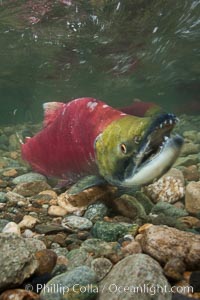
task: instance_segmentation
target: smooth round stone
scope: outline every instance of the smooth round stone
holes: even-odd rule
[[[93,222],[95,222],[99,220],[102,220],[108,213],[108,208],[104,203],[98,202],[97,203],[91,204],[87,209],[84,215],[84,217],[88,219]]]
[[[59,247],[56,248],[52,247],[52,245],[51,246],[52,250],[58,255],[56,256],[62,256],[67,257],[67,256],[69,252],[67,249],[68,248],[64,248],[60,247],[60,246],[58,243]],[[55,243],[54,243],[53,244],[57,244]]]
[[[144,208],[140,202],[134,197],[127,194],[125,194],[118,198],[115,198],[111,203],[113,210],[117,212],[117,213],[130,219],[136,222],[140,219],[144,220],[146,217],[146,213]]]
[[[91,268],[93,269],[97,276],[97,280],[99,281],[103,279],[109,272],[111,269],[113,265],[111,261],[109,259],[102,257],[94,259],[91,263]]]
[[[163,271],[159,263],[149,256],[145,254],[133,254],[119,261],[112,269],[108,274],[100,283],[99,288],[99,294],[97,298],[99,300],[103,300],[107,299],[112,300],[133,300],[131,299],[138,300],[148,300],[152,299],[157,300],[171,300],[171,294],[167,291],[170,290],[170,286],[167,280],[163,274]],[[155,294],[152,294],[152,291],[147,292],[147,288],[152,289],[153,286]],[[163,292],[161,293],[158,289],[163,286]],[[165,292],[164,289],[165,288],[167,292]],[[144,290],[146,287],[146,291]]]
[[[25,197],[17,193],[10,191],[8,192],[7,192],[5,196],[7,200],[10,204],[16,205],[21,201],[26,201]]]
[[[18,176],[17,177],[13,179],[13,183],[16,184],[27,182],[42,181],[46,181],[46,177],[41,174],[32,172],[29,172],[29,173]]]
[[[25,230],[22,234],[23,237],[26,238],[30,238],[34,237],[34,233],[29,229],[25,229]]]
[[[86,218],[72,215],[65,217],[62,222],[62,226],[69,230],[73,232],[73,231],[75,232],[79,230],[88,230],[92,228],[93,224],[91,221]]]
[[[0,231],[1,233],[3,229],[9,222],[9,221],[5,219],[0,219]]]
[[[39,264],[39,265],[36,271],[35,272],[36,275],[42,275],[46,273],[51,273],[56,264],[57,259],[57,255],[54,251],[47,249],[43,249],[41,250],[36,252],[35,255],[36,258]]]
[[[90,266],[93,259],[93,257],[88,252],[81,248],[77,249],[74,249],[69,252],[67,256],[68,260],[69,260],[68,265],[68,270],[71,270],[78,266],[83,265]]]
[[[13,191],[14,192],[26,197],[30,197],[36,195],[41,192],[45,190],[48,190],[52,188],[47,184],[47,182],[43,180],[42,181],[37,180],[39,181],[28,182],[24,182],[17,184]]]
[[[7,201],[6,196],[5,198],[6,194],[7,193],[1,192],[0,193],[0,203],[6,203]]]
[[[3,227],[2,233],[12,233],[16,234],[20,236],[21,234],[20,228],[19,228],[18,224],[17,224],[14,222],[9,222],[9,224],[8,222],[4,228]]]
[[[59,217],[60,216],[65,216],[67,213],[67,211],[63,208],[59,206],[55,205],[51,205],[48,210],[48,214],[51,216]]]
[[[89,253],[93,253],[94,255],[94,257],[101,256],[107,256],[107,257],[111,255],[116,254],[120,247],[119,243],[115,242],[106,242],[100,239],[99,239],[91,238],[93,239],[88,239],[82,243],[81,248],[82,249]]]
[[[61,275],[56,276],[47,283],[42,291],[40,295],[42,300],[62,300],[66,299],[81,300],[86,300],[93,299],[98,293],[98,288],[96,284],[97,279],[94,271],[86,266],[79,266],[72,270],[61,274]],[[59,286],[65,288],[63,292],[52,290],[52,286]]]
[[[200,213],[200,181],[196,182],[191,182],[187,185],[186,190],[185,202],[186,210],[190,213],[195,214]]]
[[[59,225],[49,224],[50,225],[43,224],[39,224],[35,226],[35,230],[37,233],[44,234],[53,234],[64,231],[64,228],[63,227]]]

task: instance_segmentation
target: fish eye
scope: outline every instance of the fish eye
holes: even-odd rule
[[[120,146],[121,151],[124,155],[125,154],[127,153],[127,148],[125,144],[123,142]]]

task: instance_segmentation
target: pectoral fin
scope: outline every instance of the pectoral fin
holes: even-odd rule
[[[84,177],[70,187],[67,192],[69,193],[67,194],[73,195],[77,194],[83,191],[84,190],[94,186],[106,185],[107,183],[104,178],[98,176],[92,175]]]

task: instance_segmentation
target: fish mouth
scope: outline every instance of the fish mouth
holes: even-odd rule
[[[148,184],[162,176],[166,172],[169,170],[176,160],[180,153],[183,143],[183,138],[178,135],[170,135],[174,127],[179,120],[174,114],[161,114],[154,119],[150,126],[144,134],[137,151],[132,160],[127,167],[125,171],[124,177],[123,186],[128,187],[135,185],[144,185]]]

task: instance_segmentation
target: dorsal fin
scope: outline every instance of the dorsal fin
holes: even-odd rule
[[[60,102],[48,102],[43,104],[44,113],[44,117],[43,126],[46,127],[54,121],[60,111],[61,108],[63,107],[64,103]]]

